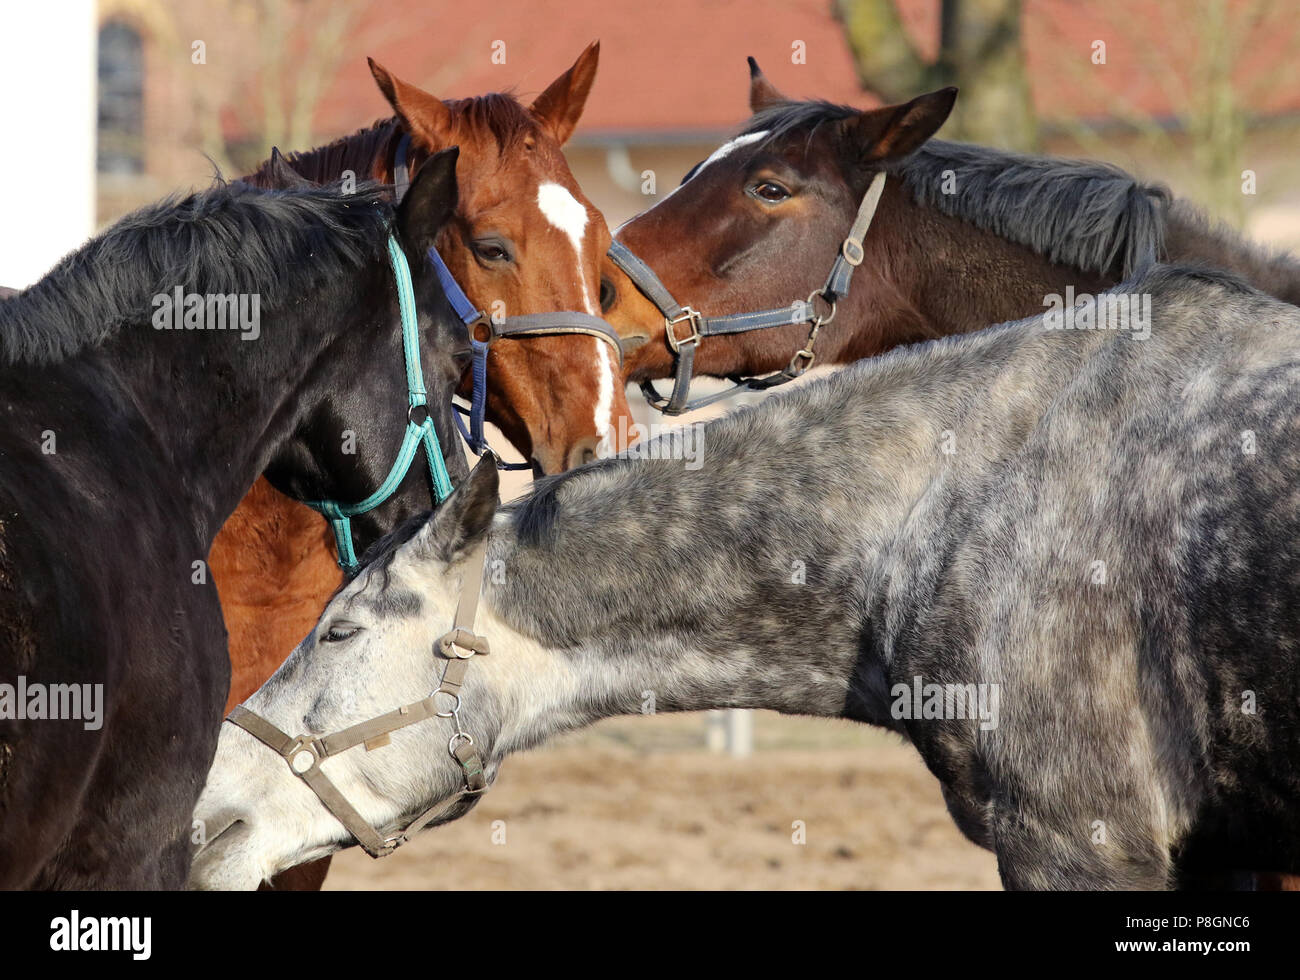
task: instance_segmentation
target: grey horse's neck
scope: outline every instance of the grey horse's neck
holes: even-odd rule
[[[530,497],[506,509],[493,529],[485,604],[539,659],[530,670],[508,668],[493,636],[495,667],[528,689],[526,694],[505,694],[505,717],[521,727],[505,738],[511,751],[559,730],[617,714],[745,706],[890,724],[882,684],[888,640],[875,629],[872,610],[892,572],[883,556],[906,527],[909,513],[944,473],[981,466],[1016,449],[1059,387],[1060,375],[1101,340],[1095,336],[1051,334],[1027,320],[867,362],[711,423],[700,433],[698,468],[676,459],[611,459],[539,483]],[[1044,365],[1046,343],[1054,347],[1050,370]]]

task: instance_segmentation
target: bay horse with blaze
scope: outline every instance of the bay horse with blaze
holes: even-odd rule
[[[907,344],[1033,315],[1044,310],[1045,296],[1094,295],[1132,275],[1145,261],[1199,262],[1234,272],[1279,299],[1300,303],[1300,264],[1212,224],[1193,205],[1105,163],[1036,156],[932,139],[951,111],[957,90],[944,89],[901,104],[866,110],[814,100],[792,100],[777,90],[750,58],[750,119],[736,135],[688,173],[680,186],[617,230],[616,238],[649,267],[673,297],[711,317],[790,306],[820,291],[876,175],[885,177],[851,284],[811,349],[817,364],[844,364]],[[613,298],[607,315],[624,337],[626,378],[633,383],[673,377],[681,358],[666,334],[664,315],[621,269],[607,262],[605,290]],[[808,340],[809,324],[793,318],[778,328],[721,333],[693,342],[693,371],[703,376],[745,378],[785,369]],[[684,322],[673,331],[684,339],[690,330]]]

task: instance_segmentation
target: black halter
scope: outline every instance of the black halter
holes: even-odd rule
[[[814,344],[820,328],[834,319],[837,301],[848,295],[852,274],[864,257],[863,240],[877,208],[886,176],[882,171],[874,177],[860,205],[857,216],[834,261],[824,286],[789,306],[709,318],[688,305],[679,304],[650,267],[618,241],[612,242],[608,255],[665,317],[665,339],[677,362],[671,396],[663,397],[649,379],[639,385],[649,405],[667,415],[678,415],[748,391],[762,391],[784,384],[802,375],[815,362]],[[716,394],[689,401],[695,351],[703,338],[802,323],[810,324],[808,339],[783,370],[763,377],[727,376],[734,386]],[[687,324],[686,333],[677,329],[680,324]]]

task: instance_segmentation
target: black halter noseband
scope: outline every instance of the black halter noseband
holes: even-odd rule
[[[848,295],[852,274],[864,259],[863,239],[870,225],[882,193],[885,175],[882,171],[874,177],[859,207],[857,215],[834,261],[824,286],[789,306],[714,317],[706,316],[688,305],[679,304],[651,268],[617,240],[612,243],[608,255],[665,317],[665,339],[676,360],[672,393],[664,398],[648,378],[639,384],[648,404],[667,415],[678,415],[748,391],[764,391],[796,379],[811,367],[815,359],[814,344],[820,328],[834,319],[837,301]],[[721,392],[691,401],[689,395],[695,352],[703,338],[801,323],[810,324],[808,339],[783,370],[763,377],[727,376],[734,386]],[[689,325],[684,335],[677,329],[679,324]]]

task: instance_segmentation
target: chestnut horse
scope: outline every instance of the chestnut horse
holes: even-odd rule
[[[1046,307],[1108,289],[1153,259],[1226,268],[1287,303],[1300,303],[1300,264],[1286,255],[1272,254],[1223,227],[1213,227],[1195,207],[1110,165],[1015,154],[984,147],[931,140],[953,106],[956,90],[938,91],[899,105],[864,111],[817,101],[791,101],[774,88],[750,58],[750,121],[663,200],[621,227],[615,237],[646,265],[678,304],[694,304],[706,317],[725,318],[764,309],[800,309],[800,301],[820,291],[877,174],[886,176],[849,290],[840,293],[834,315],[810,341],[813,325],[796,315],[780,326],[750,331],[692,334],[700,324],[683,315],[669,340],[664,313],[622,271],[605,271],[615,300],[606,315],[624,337],[626,379],[635,383],[675,376],[685,350],[695,374],[732,378],[751,391],[799,374],[813,361],[836,365],[883,353],[897,346],[1038,314]],[[1260,887],[1296,887],[1297,881],[1260,876]],[[823,298],[817,312],[831,312]]]
[[[603,216],[583,195],[560,149],[576,127],[595,76],[600,47],[594,43],[527,108],[510,95],[494,94],[445,102],[400,79],[371,60],[371,71],[396,115],[331,144],[288,157],[290,166],[309,181],[335,180],[347,172],[393,184],[402,168],[412,177],[433,153],[458,144],[459,206],[437,241],[438,253],[472,302],[493,316],[569,310],[599,315],[601,262],[611,240]],[[230,636],[232,675],[227,711],[261,686],[311,628],[340,578],[331,534],[319,515],[275,492],[264,479],[257,482],[216,539],[210,558]],[[585,334],[494,339],[488,357],[486,415],[540,473],[552,473],[624,448],[618,419],[629,412],[615,350]],[[250,179],[255,183],[270,180],[270,160]],[[322,867],[300,873],[304,885],[325,874]],[[460,393],[468,397],[472,379],[465,376]]]

